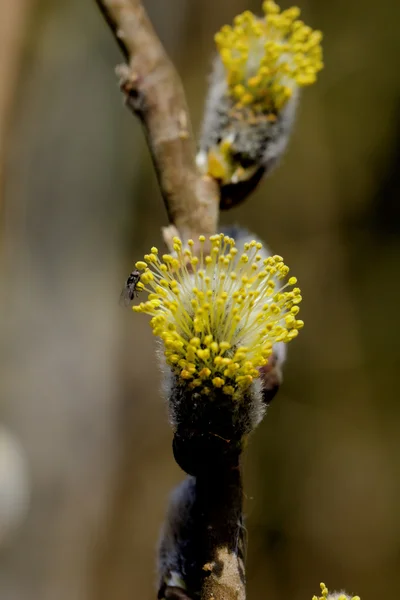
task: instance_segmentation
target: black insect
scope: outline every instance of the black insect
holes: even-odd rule
[[[138,293],[140,289],[138,290],[137,286],[140,280],[141,275],[139,271],[135,268],[130,274],[126,281],[120,297],[120,303],[126,306],[130,305],[133,300],[134,300],[135,296],[138,297]]]

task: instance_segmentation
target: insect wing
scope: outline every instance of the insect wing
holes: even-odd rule
[[[134,299],[138,294],[137,285],[140,280],[140,274],[138,270],[134,270],[129,276],[125,284],[120,296],[120,305],[127,306],[131,306]]]
[[[128,307],[128,306],[132,305],[132,303],[134,296],[130,288],[125,283],[124,287],[121,292],[120,297],[119,304],[122,306]]]

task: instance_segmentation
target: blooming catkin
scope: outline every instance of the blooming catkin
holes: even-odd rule
[[[256,240],[242,241],[242,249],[237,248],[233,238],[223,234],[209,237],[200,236],[197,241],[189,240],[187,249],[178,238],[174,238],[173,245],[174,254],[159,255],[156,247],[135,265],[142,274],[136,288],[148,292],[148,300],[133,307],[134,312],[151,314],[150,323],[154,334],[161,339],[165,369],[164,387],[174,434],[173,447],[175,459],[186,472],[193,475],[212,469],[217,471],[228,464],[235,465],[249,435],[262,420],[268,404],[279,385],[279,381],[271,382],[271,377],[278,368],[277,349],[297,336],[304,323],[298,317],[301,294],[295,277],[288,277],[289,270],[280,255],[269,256],[263,249],[262,243]]]
[[[192,252],[194,242],[190,239],[186,250],[178,238],[173,239],[176,256],[166,254],[160,259],[156,247],[135,266],[144,271],[139,282],[149,294],[147,301],[133,307],[134,311],[150,314],[153,333],[162,339],[166,362],[173,372],[189,389],[198,390],[206,396],[214,389],[221,389],[224,394],[238,399],[260,374],[259,369],[265,366],[272,353],[273,343],[290,341],[296,337],[304,322],[297,318],[301,296],[295,276],[286,280],[289,270],[279,255],[263,258],[261,243],[255,240],[245,243],[240,253],[233,238],[220,234],[210,237],[211,250],[208,254],[204,249],[206,238],[200,235],[199,242],[200,250],[197,257]]]
[[[323,68],[321,43],[322,33],[313,30],[298,19],[300,11],[296,6],[281,12],[276,2],[269,0],[263,3],[264,16],[260,18],[247,11],[235,18],[233,27],[225,25],[215,36],[218,53],[211,78],[197,160],[200,169],[219,181],[222,189],[222,207],[229,206],[229,194],[246,195],[258,182],[264,172],[268,172],[277,162],[285,150],[294,120],[299,88],[313,84],[319,71]]]

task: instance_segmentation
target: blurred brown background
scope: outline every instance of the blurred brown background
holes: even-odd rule
[[[0,600],[123,600],[155,598],[155,547],[169,492],[183,476],[171,457],[171,440],[154,353],[154,340],[145,319],[119,307],[119,291],[133,264],[152,245],[161,245],[160,227],[167,221],[140,126],[123,105],[112,69],[122,58],[93,1],[0,0],[0,209],[1,213],[0,422],[16,435],[25,452],[31,485],[30,509],[22,524],[0,549]],[[302,0],[303,19],[324,32],[325,67],[316,86],[305,91],[290,147],[280,168],[263,184],[247,204],[224,215],[223,222],[239,222],[263,237],[274,251],[283,255],[298,278],[304,294],[302,314],[307,326],[290,349],[283,386],[245,456],[246,490],[249,537],[248,576],[249,598],[309,600],[320,582],[360,594],[363,600],[396,596],[400,563],[400,406],[398,402],[400,210],[399,195],[400,126],[399,3],[392,0]],[[196,129],[200,122],[215,30],[245,8],[259,10],[260,1],[247,0],[148,0],[145,4],[160,35],[183,78]]]

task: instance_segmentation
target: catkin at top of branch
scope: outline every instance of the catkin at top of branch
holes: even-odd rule
[[[330,593],[328,589],[324,583],[320,583],[321,592],[321,596],[318,597],[314,595],[312,600],[360,600],[360,596],[351,596],[343,592],[336,592]]]
[[[232,193],[248,193],[265,171],[269,171],[277,162],[285,150],[294,120],[299,88],[310,85],[316,81],[317,73],[323,68],[321,43],[322,35],[320,31],[314,31],[299,20],[300,10],[294,7],[281,12],[278,5],[270,0],[263,3],[264,16],[260,18],[247,11],[236,17],[233,26],[226,25],[216,34],[215,38],[219,55],[214,64],[206,106],[197,162],[201,170],[219,181],[223,191],[222,208],[227,206],[224,202],[224,192],[230,186],[237,186],[228,190]]]

